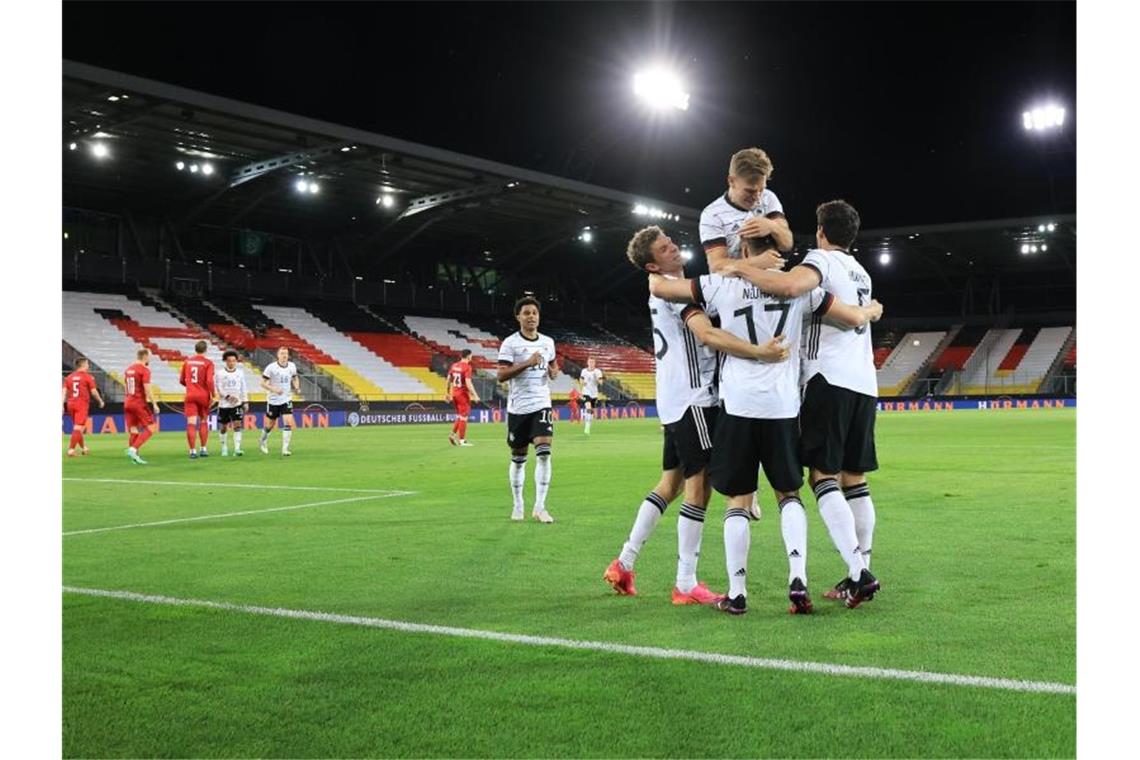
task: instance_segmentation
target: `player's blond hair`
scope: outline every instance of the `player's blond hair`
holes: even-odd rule
[[[149,349],[143,348],[137,351],[136,355],[136,359],[141,360],[147,357],[150,353]]]
[[[730,161],[729,174],[747,180],[767,179],[771,177],[774,171],[773,164],[765,151],[759,148],[754,147],[740,150],[733,155]]]
[[[637,269],[646,271],[646,266],[654,261],[652,246],[663,232],[659,226],[651,225],[636,232],[627,245],[627,256],[631,262]]]

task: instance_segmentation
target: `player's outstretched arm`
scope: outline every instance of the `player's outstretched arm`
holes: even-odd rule
[[[649,288],[652,295],[667,301],[678,303],[694,303],[696,299],[693,292],[693,281],[688,279],[669,279],[657,274],[649,274]]]
[[[882,314],[883,310],[882,304],[875,300],[864,306],[853,306],[832,297],[830,305],[823,315],[829,322],[841,327],[850,329],[859,328],[872,321],[878,321]]]
[[[790,352],[782,336],[778,336],[759,346],[747,342],[724,330],[713,326],[707,314],[695,310],[686,321],[686,326],[701,343],[711,348],[739,358],[775,363],[786,360],[790,356]]]
[[[766,293],[783,298],[795,298],[819,286],[821,278],[818,271],[812,267],[799,265],[787,272],[755,266],[754,262],[759,261],[761,256],[748,259],[729,262],[721,273],[727,276],[735,276],[745,279]]]

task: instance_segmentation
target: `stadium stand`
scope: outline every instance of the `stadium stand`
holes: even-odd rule
[[[918,374],[944,342],[948,335],[948,331],[933,331],[929,332],[910,332],[906,333],[883,363],[877,374],[880,396],[898,396],[903,394]]]
[[[999,393],[1006,394],[1024,394],[1037,392],[1072,332],[1072,327],[1023,328],[990,330],[975,353],[975,359],[963,369],[956,388],[959,393],[971,395]]]
[[[319,367],[350,388],[358,398],[368,400],[410,400],[438,395],[437,391],[412,375],[406,373],[377,354],[300,307],[284,306],[256,305],[255,308],[309,344],[321,346],[321,351],[332,361],[318,362]]]

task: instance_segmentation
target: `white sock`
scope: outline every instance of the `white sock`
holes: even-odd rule
[[[228,452],[228,439],[226,430],[219,433],[221,448],[222,452]]]
[[[512,455],[509,471],[509,481],[513,498],[513,505],[516,510],[520,510],[524,508],[523,492],[525,481],[527,456],[525,455]]]
[[[584,426],[585,432],[589,433],[592,419],[592,413],[588,411],[583,413],[584,422]]]
[[[835,479],[826,477],[813,485],[821,516],[841,557],[848,567],[849,578],[856,581],[864,568],[863,560],[855,530],[855,522],[851,510],[841,492]]]
[[[284,428],[282,431],[282,450],[284,451],[289,449],[290,442],[293,431],[292,428]]]
[[[656,493],[651,491],[645,498],[640,506],[632,529],[627,541],[623,546],[619,557],[619,561],[623,568],[631,571],[641,548],[653,532],[660,518],[668,508],[668,503]]]
[[[788,497],[780,502],[779,506],[781,522],[781,528],[789,563],[789,584],[798,576],[806,586],[808,581],[806,572],[807,536],[807,521],[806,512],[802,503],[797,497]]]
[[[551,476],[551,458],[550,454],[551,448],[549,444],[535,445],[536,459],[535,471],[536,495],[533,511],[537,513],[545,511],[545,501],[549,487]]]
[[[868,483],[864,483],[844,489],[844,495],[854,516],[856,533],[860,549],[864,559],[865,566],[870,570],[873,536],[876,520],[876,512],[870,495]]]
[[[233,433],[234,450],[236,451],[241,449],[242,432],[239,430],[235,430]]]
[[[262,429],[260,437],[260,443],[264,444],[268,442],[269,436],[271,431],[268,429]]]
[[[696,570],[700,552],[700,548],[706,509],[689,503],[682,503],[677,527],[678,535],[678,561],[676,581],[676,588],[684,593],[689,593],[697,584]]]
[[[734,598],[740,595],[747,595],[746,586],[747,563],[750,544],[750,524],[747,509],[731,508],[726,511],[724,522],[724,539],[726,564],[729,580],[729,597]]]

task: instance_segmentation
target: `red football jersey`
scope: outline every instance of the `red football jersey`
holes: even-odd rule
[[[77,370],[68,375],[64,381],[64,386],[67,390],[67,402],[86,407],[89,403],[91,390],[97,388],[94,379],[87,371]]]
[[[448,373],[448,382],[451,389],[453,397],[457,395],[464,396],[469,396],[466,383],[472,377],[472,368],[470,363],[459,361],[452,364]]]
[[[137,403],[146,404],[145,384],[150,383],[151,375],[149,368],[141,363],[135,363],[124,372],[124,380],[126,387],[126,394],[125,403]]]
[[[180,377],[180,383],[186,387],[186,396],[212,396],[214,389],[214,363],[202,355],[194,355],[185,361],[182,367]]]

